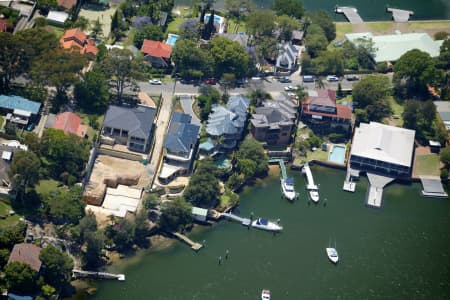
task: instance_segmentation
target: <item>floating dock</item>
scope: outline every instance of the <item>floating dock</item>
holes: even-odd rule
[[[315,185],[311,170],[308,163],[307,163],[303,166],[303,170],[306,176],[307,180],[307,187],[306,185],[307,190],[318,190],[318,186],[316,185]]]
[[[344,7],[336,6],[335,9],[335,13],[337,13],[344,14],[344,15],[350,23],[355,24],[362,23],[364,22],[362,18],[360,17],[356,8],[352,7]]]
[[[115,274],[103,272],[89,271],[75,269],[73,270],[72,271],[72,276],[75,278],[87,278],[108,279],[115,279],[121,281],[125,281],[125,275],[123,274]]]
[[[448,194],[445,191],[442,185],[442,183],[440,177],[428,176],[421,176],[420,179],[423,187],[422,194],[424,197],[441,198],[448,198]]]
[[[359,177],[359,171],[357,170],[351,169],[349,165],[347,168],[347,170],[346,177],[343,186],[343,190],[346,191],[351,192],[355,192],[356,188],[356,184],[353,180],[352,182],[352,178],[354,178],[358,179]]]
[[[370,184],[369,187],[366,197],[366,205],[369,207],[379,208],[382,206],[382,202],[383,190],[386,185],[396,179],[392,177],[388,177],[367,172],[367,176]]]
[[[220,215],[230,220],[236,221],[241,223],[242,225],[246,226],[250,226],[251,224],[251,220],[247,218],[245,218],[229,213],[223,213]]]
[[[412,11],[398,9],[386,7],[386,11],[392,13],[392,17],[395,22],[408,22],[409,19],[411,15],[414,15],[414,12]]]
[[[172,234],[180,240],[184,242],[190,246],[192,250],[196,251],[200,250],[203,246],[204,245],[195,242],[190,239],[186,236],[180,233],[176,232],[172,232]]]

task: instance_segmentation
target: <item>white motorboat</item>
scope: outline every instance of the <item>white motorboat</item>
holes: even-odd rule
[[[319,202],[319,194],[317,190],[309,190],[309,194],[312,201],[316,203]]]
[[[267,219],[262,218],[258,218],[252,222],[252,227],[253,227],[264,230],[271,231],[280,231],[284,228],[276,223],[272,222]]]
[[[281,182],[281,186],[283,194],[288,200],[293,201],[297,197],[297,193],[295,191],[294,186],[294,182],[293,178],[289,178],[283,179],[282,177]]]
[[[302,171],[306,176],[307,180],[307,184],[306,188],[309,192],[309,193],[311,200],[312,201],[316,203],[319,202],[319,191],[318,193],[319,188],[314,182],[313,176],[308,163],[306,163],[303,168]]]
[[[262,290],[261,297],[262,300],[270,300],[271,298],[270,290],[264,290],[266,289]]]
[[[335,264],[337,264],[337,263],[339,259],[338,253],[336,249],[334,248],[326,248],[326,252],[329,259],[329,260]]]

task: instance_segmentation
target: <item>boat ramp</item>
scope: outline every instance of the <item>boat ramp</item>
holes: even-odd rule
[[[344,15],[350,23],[355,24],[362,23],[364,22],[362,18],[360,17],[356,8],[352,7],[344,7],[336,6],[335,9],[335,13],[337,13],[344,14]]]
[[[103,272],[89,271],[75,269],[73,270],[72,271],[72,276],[75,278],[87,278],[108,279],[115,279],[121,281],[125,281],[125,275],[123,274],[115,274]]]

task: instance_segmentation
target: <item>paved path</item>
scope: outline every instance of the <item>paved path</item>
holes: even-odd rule
[[[194,100],[193,100],[191,95],[180,95],[180,101],[179,99],[182,108],[185,113],[191,115],[192,118],[191,123],[194,124],[201,125],[201,121],[194,112],[192,107],[194,103]]]

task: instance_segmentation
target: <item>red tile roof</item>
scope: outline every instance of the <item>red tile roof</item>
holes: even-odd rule
[[[337,110],[336,114],[325,113],[323,112],[311,111],[310,112],[308,103],[307,102],[303,104],[303,108],[302,112],[303,114],[314,115],[318,115],[330,117],[337,117],[343,119],[349,119],[349,121],[352,117],[352,110],[348,106],[340,104],[336,104],[336,108]]]
[[[71,112],[65,112],[57,115],[56,118],[53,128],[56,129],[63,130],[66,134],[71,133],[77,135],[81,137],[84,137],[87,133],[88,126],[86,125],[82,125],[81,122],[82,121],[80,117],[76,114]]]
[[[320,89],[316,90],[317,94],[317,96],[311,96],[307,97],[309,98],[308,102],[312,104],[324,106],[336,107],[336,92],[332,90]]]
[[[65,49],[72,49],[74,48],[80,51],[80,54],[89,53],[96,55],[98,51],[98,49],[95,45],[94,41],[88,38],[88,36],[79,29],[77,28],[67,30],[61,38],[60,41],[61,46]]]
[[[39,257],[41,248],[32,244],[25,243],[15,244],[9,258],[8,263],[17,262],[23,263],[28,265],[35,271],[39,272],[42,263]]]
[[[158,41],[148,40],[144,40],[141,50],[145,55],[156,57],[166,58],[166,59],[170,58],[171,52],[173,47],[169,45]]]
[[[76,5],[77,1],[78,0],[57,0],[57,2],[58,6],[62,7],[66,9],[70,9],[74,6]]]

